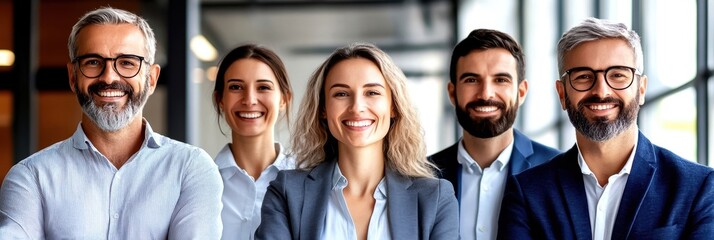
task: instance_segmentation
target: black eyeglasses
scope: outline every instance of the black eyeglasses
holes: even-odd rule
[[[567,75],[571,86],[574,90],[582,92],[590,90],[594,87],[597,77],[598,72],[604,72],[604,78],[609,87],[616,90],[623,90],[628,88],[633,82],[635,75],[642,75],[636,68],[625,66],[612,66],[604,70],[594,70],[588,67],[578,67],[567,70],[561,77],[562,80]]]
[[[90,54],[77,57],[71,62],[78,63],[80,71],[86,78],[95,78],[100,76],[105,71],[106,61],[113,60],[113,67],[116,73],[122,77],[127,78],[131,78],[137,75],[140,71],[144,57],[140,56],[127,54],[118,56],[114,58],[105,58],[96,54]]]

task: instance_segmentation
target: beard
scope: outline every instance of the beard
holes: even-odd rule
[[[517,98],[515,104],[506,109],[506,103],[490,100],[478,100],[467,103],[465,108],[460,107],[457,97],[455,95],[455,104],[457,107],[455,108],[457,119],[463,129],[471,135],[478,138],[491,138],[499,135],[511,128],[515,120],[517,111],[518,109],[519,101]],[[467,110],[477,107],[481,107],[483,106],[494,106],[503,111],[503,113],[499,118],[493,117],[485,118],[475,117],[471,117]]]
[[[123,82],[115,81],[110,84],[103,82],[97,82],[89,86],[87,93],[81,92],[76,81],[74,86],[78,101],[80,104],[84,113],[102,130],[108,132],[115,132],[127,126],[142,109],[148,99],[148,87],[149,81],[147,76],[143,90],[136,95],[132,86]],[[128,99],[123,109],[120,109],[116,102],[112,102],[105,103],[95,101],[91,95],[98,95],[99,91],[110,89],[122,91],[127,94]]]
[[[596,142],[602,142],[608,140],[629,128],[635,121],[640,107],[636,99],[639,99],[639,91],[634,98],[627,106],[622,100],[611,97],[603,98],[592,96],[581,100],[576,107],[572,103],[566,94],[565,98],[566,108],[570,121],[576,129],[579,132],[589,139]],[[610,120],[606,117],[596,117],[590,121],[583,113],[586,107],[585,105],[590,103],[608,103],[617,105],[621,110],[613,120]]]

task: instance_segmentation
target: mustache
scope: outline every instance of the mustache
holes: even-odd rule
[[[478,107],[487,106],[494,106],[500,109],[504,109],[506,108],[506,104],[505,103],[493,100],[489,100],[479,99],[480,100],[473,101],[466,104],[466,109],[470,109]]]
[[[117,81],[115,81],[109,84],[108,84],[104,82],[98,82],[91,84],[88,88],[88,93],[91,94],[98,94],[99,91],[112,89],[113,90],[118,90],[126,92],[130,94],[131,94],[135,91],[131,85]]]
[[[601,98],[596,96],[591,96],[581,100],[578,104],[578,109],[579,109],[583,108],[585,104],[601,104],[606,103],[615,104],[619,106],[620,107],[624,106],[624,102],[620,99],[619,99],[612,97]]]

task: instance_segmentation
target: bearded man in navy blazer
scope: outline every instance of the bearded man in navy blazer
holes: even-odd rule
[[[643,75],[643,55],[638,35],[624,25],[597,19],[588,19],[581,24],[564,33],[558,44],[558,62],[561,76],[556,85],[562,108],[567,111],[570,120],[576,130],[576,145],[547,163],[523,172],[508,180],[501,212],[499,238],[506,239],[712,239],[714,235],[714,170],[686,160],[665,149],[651,143],[638,129],[636,122],[640,105],[644,103],[648,77]]]
[[[447,179],[453,184],[460,206],[460,239],[496,239],[498,216],[507,177],[544,162],[559,154],[556,150],[533,141],[518,131],[512,128],[518,108],[524,101],[528,90],[528,82],[525,78],[525,64],[523,51],[517,42],[509,35],[495,30],[479,29],[473,31],[454,48],[451,61],[448,89],[450,99],[455,108],[457,118],[463,129],[463,138],[450,147],[429,157],[432,162],[440,168],[439,177]]]

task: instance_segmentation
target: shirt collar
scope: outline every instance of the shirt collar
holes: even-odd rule
[[[332,179],[332,190],[335,191],[344,189],[348,183],[346,178],[342,174],[338,164],[336,163],[333,170]],[[378,184],[376,189],[373,195],[374,199],[379,200],[386,199],[387,195],[387,190],[385,181],[385,177],[383,177]]]
[[[347,186],[347,180],[342,174],[338,163],[335,163],[332,176],[332,190],[342,189]]]
[[[277,156],[275,160],[269,167],[274,167],[279,170],[294,169],[295,167],[295,163],[290,156],[286,156],[284,148],[279,142],[275,142],[275,147],[277,151]],[[231,151],[230,147],[230,143],[228,143],[218,153],[215,158],[215,162],[219,169],[223,170],[224,169],[233,167],[237,169],[239,168],[236,163]]]
[[[630,154],[625,164],[618,174],[630,174],[631,170],[638,144],[639,136],[638,134],[635,134],[634,145],[633,149]],[[578,163],[581,169],[581,172],[585,175],[589,175],[593,174],[586,162],[584,161],[584,157],[582,156],[582,152],[579,147],[579,146],[576,140],[576,145],[578,152]]]
[[[472,158],[465,149],[464,144],[463,138],[459,141],[458,148],[457,161],[463,166],[466,171],[470,173],[474,173],[475,169],[481,172],[483,171],[477,163]],[[512,140],[507,146],[498,156],[491,166],[496,168],[499,172],[504,170],[510,160],[514,144],[514,140]]]
[[[74,148],[85,150],[93,147],[92,143],[87,137],[83,130],[80,122],[77,127],[76,131],[74,133],[71,138]],[[145,145],[151,148],[159,148],[162,144],[156,139],[161,135],[154,133],[150,125],[146,119],[142,119],[142,123],[145,127],[144,134],[144,139],[142,145],[142,149]]]

